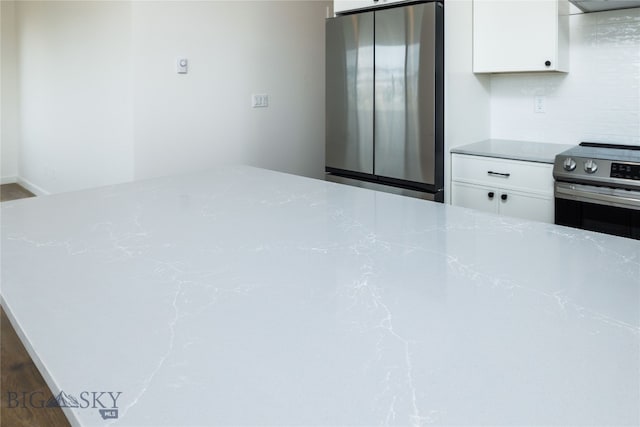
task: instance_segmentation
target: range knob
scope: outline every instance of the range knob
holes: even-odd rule
[[[570,157],[568,157],[564,160],[563,165],[564,170],[569,171],[573,171],[576,167],[576,162]]]
[[[591,160],[587,160],[584,164],[584,169],[586,173],[592,174],[596,172],[598,168],[597,164],[593,160],[589,159]]]

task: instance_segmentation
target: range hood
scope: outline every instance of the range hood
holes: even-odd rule
[[[568,0],[583,12],[587,13],[590,12],[598,12],[602,11],[623,9],[640,7],[640,0]]]

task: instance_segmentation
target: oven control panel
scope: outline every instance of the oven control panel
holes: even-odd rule
[[[579,145],[556,155],[554,163],[553,176],[556,181],[596,186],[604,188],[631,190],[640,192],[640,145],[634,146],[583,142]]]
[[[640,180],[640,165],[636,164],[629,164],[612,162],[611,166],[610,177],[613,178],[629,179],[636,180]]]

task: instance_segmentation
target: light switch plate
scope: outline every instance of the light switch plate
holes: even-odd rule
[[[253,108],[265,108],[269,106],[269,96],[266,94],[252,94],[252,97],[251,104]]]

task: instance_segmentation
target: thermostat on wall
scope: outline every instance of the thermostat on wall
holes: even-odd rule
[[[177,73],[184,74],[188,73],[188,60],[189,59],[180,57],[176,59],[176,63]]]

